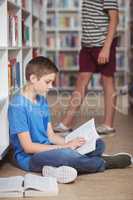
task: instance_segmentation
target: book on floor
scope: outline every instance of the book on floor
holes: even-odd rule
[[[29,173],[28,173],[24,176],[18,176],[4,177],[0,177],[0,198],[3,197],[26,197],[49,196],[53,196],[58,194],[58,186],[56,178],[52,177],[45,177],[36,175]]]
[[[95,150],[96,148],[96,140],[101,137],[97,133],[95,126],[95,124],[94,119],[92,119],[90,120],[79,127],[73,131],[65,137],[65,142],[68,142],[74,139],[82,137],[85,138],[86,142],[80,147],[76,149],[80,154],[86,154],[91,152]]]

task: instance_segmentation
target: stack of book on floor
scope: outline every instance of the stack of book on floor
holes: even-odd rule
[[[0,179],[0,198],[9,197],[29,197],[46,196],[54,196],[58,194],[58,186],[56,178],[52,177],[45,177],[32,174],[31,173],[28,173],[24,176],[20,176],[2,177]]]

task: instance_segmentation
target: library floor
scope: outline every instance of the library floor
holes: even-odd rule
[[[39,200],[43,199],[52,200],[52,199],[57,200],[89,200],[87,199],[94,200],[133,200],[133,166],[126,169],[108,170],[103,173],[91,174],[79,176],[75,182],[70,184],[59,184],[59,195],[56,197],[48,197],[36,198]],[[117,113],[116,112],[115,125],[117,131],[115,136],[103,138],[107,146],[106,153],[111,153],[124,152],[128,152],[133,154],[133,114],[127,113],[127,109],[120,109],[120,106]],[[94,104],[91,108],[87,108],[89,114],[87,114],[82,110],[77,114],[76,119],[77,125],[78,125],[85,121],[89,119],[94,115],[98,124],[101,120],[100,112],[102,116],[101,107],[100,105],[99,111]],[[23,175],[26,173],[25,172],[12,166],[9,162],[5,160],[5,162],[1,164],[0,169],[0,176],[4,176]],[[58,103],[52,108],[54,115],[53,113],[54,122],[58,121],[59,115],[56,119],[57,114],[55,113],[60,113],[58,106],[62,107]],[[51,104],[56,101],[52,97]],[[30,198],[26,199],[30,200]],[[98,111],[97,114],[96,110]],[[125,105],[125,103],[122,104]]]

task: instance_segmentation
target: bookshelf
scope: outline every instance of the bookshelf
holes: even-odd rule
[[[127,0],[118,0],[119,6],[119,19],[118,34],[118,41],[116,59],[117,68],[116,75],[116,82],[117,90],[122,91],[120,92],[126,91],[126,93],[128,89],[129,73],[129,57],[130,41],[130,27],[129,25],[131,20],[129,12],[130,10],[130,0],[126,1]]]
[[[0,84],[0,130],[2,130],[0,134],[2,141],[0,147],[0,160],[4,156],[9,145],[9,132],[7,118],[7,110],[10,98],[13,95],[25,84],[24,74],[25,66],[29,60],[33,57],[43,54],[45,54],[45,42],[44,40],[45,34],[46,2],[45,0],[0,0],[0,19],[1,23],[0,40],[0,82],[3,84]]]
[[[131,43],[130,50],[129,54],[130,56],[130,61],[129,59],[130,65],[130,70],[129,68],[130,72],[129,87],[129,104],[132,111],[133,111],[133,1],[131,1],[130,4],[130,11],[129,15],[130,13],[130,20],[131,18],[130,22],[129,26],[130,24],[130,45]]]
[[[76,77],[78,70],[78,54],[80,47],[80,38],[81,26],[80,22],[81,6],[81,2],[78,0],[47,0],[46,7],[47,7],[46,28],[46,55],[54,61],[59,68],[60,69],[60,73],[57,81],[58,89],[59,90],[64,91],[69,90],[69,91],[73,90],[75,85]]]

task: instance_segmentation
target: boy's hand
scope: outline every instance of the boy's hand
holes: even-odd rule
[[[73,150],[83,145],[86,141],[84,138],[77,138],[73,140],[66,143],[66,147],[69,148],[71,148]]]
[[[103,47],[100,52],[98,58],[98,64],[105,64],[109,62],[110,50],[109,48]]]

